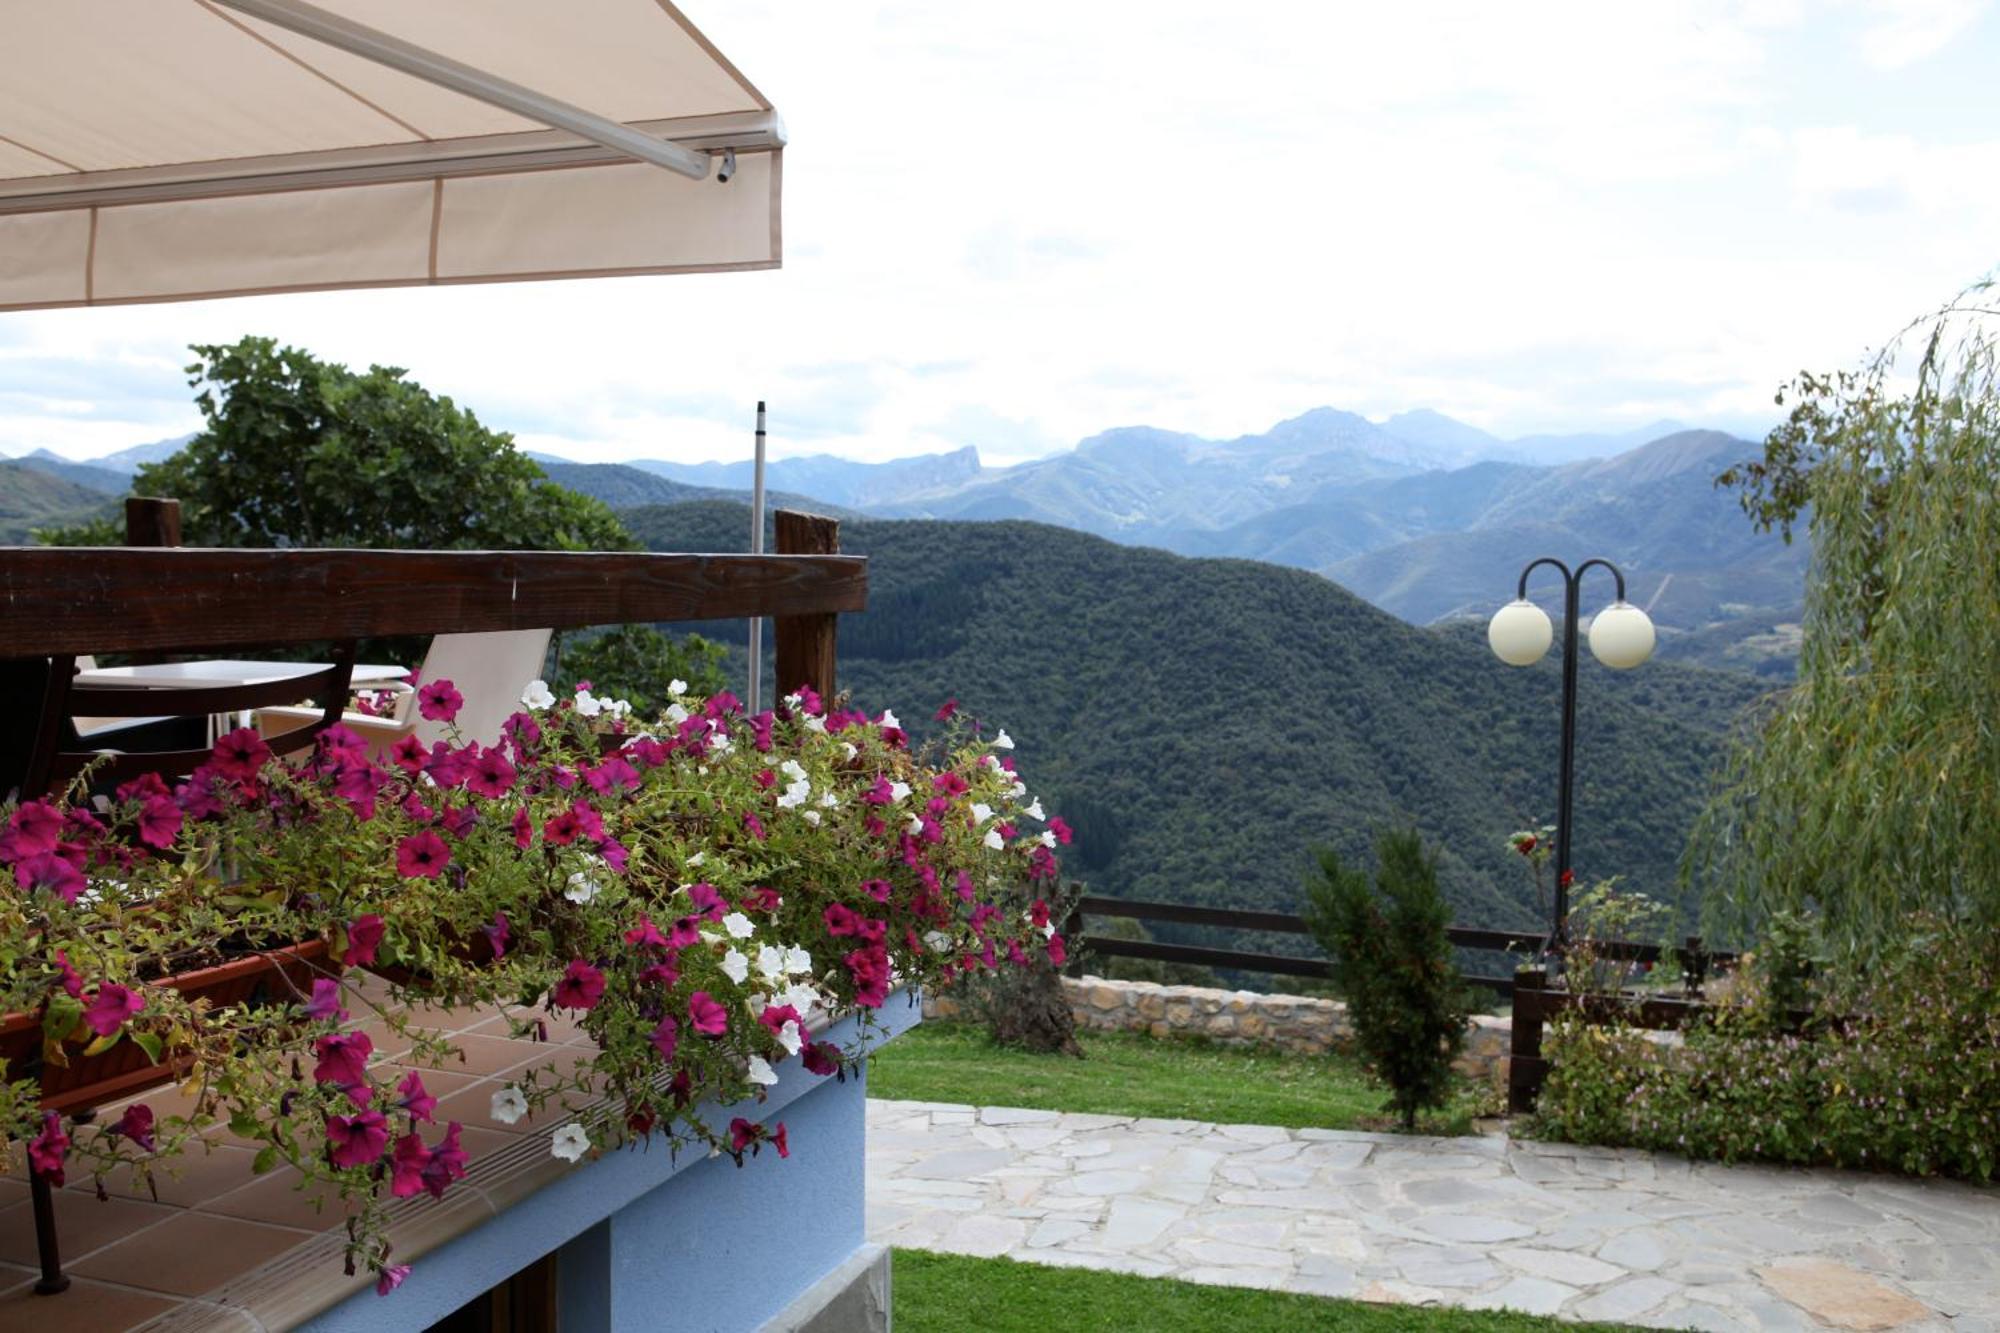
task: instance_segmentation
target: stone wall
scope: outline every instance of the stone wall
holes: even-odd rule
[[[1348,1047],[1353,1037],[1344,1005],[1337,1001],[1299,996],[1114,980],[1088,976],[1062,979],[1079,1027],[1089,1030],[1139,1032],[1159,1038],[1190,1034],[1228,1045],[1259,1047],[1313,1056]],[[1510,1021],[1504,1017],[1477,1015],[1458,1064],[1462,1072],[1475,1077],[1498,1080],[1503,1077],[1510,1036]],[[948,1020],[962,1016],[956,997],[926,993],[925,1016]]]

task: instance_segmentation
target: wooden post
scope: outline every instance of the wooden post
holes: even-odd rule
[[[181,506],[177,499],[132,496],[125,499],[126,547],[178,547],[182,545]]]
[[[836,690],[836,649],[837,617],[834,613],[774,617],[775,677],[776,695],[781,698],[807,684],[830,704]],[[785,555],[834,554],[839,553],[839,522],[833,518],[781,509],[775,513],[776,554]]]
[[[1511,1037],[1508,1081],[1510,1114],[1524,1114],[1532,1111],[1546,1072],[1546,1061],[1542,1058],[1543,996],[1547,988],[1547,972],[1542,967],[1517,970],[1512,1001]]]
[[[1697,1000],[1701,998],[1709,969],[1709,959],[1701,936],[1691,935],[1685,938],[1682,954],[1684,993],[1688,999]]]

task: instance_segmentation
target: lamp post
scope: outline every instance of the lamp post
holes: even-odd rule
[[[1588,635],[1593,656],[1614,670],[1637,667],[1649,658],[1655,645],[1655,629],[1644,611],[1626,600],[1624,575],[1607,560],[1592,557],[1572,570],[1560,561],[1546,556],[1528,563],[1520,575],[1516,600],[1497,610],[1489,625],[1489,643],[1496,655],[1508,665],[1530,666],[1542,659],[1551,644],[1554,631],[1547,613],[1526,597],[1529,575],[1544,564],[1562,573],[1565,584],[1565,619],[1558,808],[1556,827],[1556,881],[1550,951],[1560,955],[1566,943],[1571,860],[1579,603],[1581,577],[1594,566],[1608,570],[1616,582],[1616,599],[1592,620]]]

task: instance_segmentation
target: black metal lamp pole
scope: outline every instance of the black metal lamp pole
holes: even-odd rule
[[[1531,562],[1522,571],[1518,586],[1518,598],[1526,600],[1529,575],[1540,566],[1549,565],[1561,573],[1565,582],[1561,740],[1555,864],[1557,870],[1549,951],[1559,956],[1566,948],[1571,864],[1579,603],[1582,574],[1594,567],[1603,567],[1615,577],[1617,602],[1625,601],[1625,581],[1621,571],[1602,557],[1586,560],[1573,571],[1560,561],[1546,556]]]

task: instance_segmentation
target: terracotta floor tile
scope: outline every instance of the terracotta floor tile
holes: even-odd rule
[[[163,1158],[154,1164],[153,1175],[159,1202],[187,1207],[241,1187],[254,1180],[251,1169],[254,1153],[246,1149],[217,1143],[208,1153],[196,1148],[175,1157]],[[105,1176],[105,1187],[112,1195],[143,1199],[154,1197],[132,1167],[123,1167]],[[71,1188],[94,1192],[94,1184],[88,1179],[72,1180]]]
[[[298,1189],[299,1175],[288,1167],[281,1167],[239,1189],[199,1204],[197,1211],[317,1232],[338,1225],[344,1215],[337,1193],[316,1194]],[[314,1208],[315,1197],[324,1197],[324,1207]]]
[[[546,1044],[480,1035],[466,1035],[452,1039],[464,1057],[463,1062],[445,1064],[444,1069],[482,1074],[497,1074],[508,1071],[538,1058],[546,1058],[551,1048]]]
[[[114,1196],[104,1202],[81,1192],[66,1189],[55,1191],[55,1210],[60,1247],[65,1260],[74,1260],[179,1211],[170,1207]],[[0,1212],[0,1261],[32,1266],[38,1261],[31,1203],[23,1202]],[[1,1317],[0,1328],[11,1327]]]
[[[72,1266],[74,1273],[168,1294],[194,1297],[251,1270],[310,1238],[310,1232],[195,1212],[185,1212],[171,1220],[108,1247]]]
[[[482,1081],[485,1076],[451,1067],[440,1068],[397,1062],[379,1073],[378,1077],[400,1081],[406,1072],[413,1069],[420,1074],[428,1093],[441,1098],[460,1092]]]
[[[31,1330],[35,1333],[111,1333],[130,1328],[167,1311],[181,1303],[171,1298],[143,1294],[76,1278],[68,1290],[55,1296],[36,1296],[26,1284],[0,1296],[0,1329]]]

